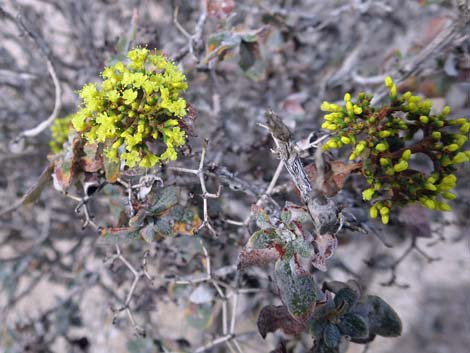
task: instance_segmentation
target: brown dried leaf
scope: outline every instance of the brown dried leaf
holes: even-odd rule
[[[314,267],[323,272],[327,270],[326,265],[326,261],[333,256],[338,244],[336,236],[328,233],[321,235],[317,234],[314,241],[315,250],[316,254],[312,262]]]
[[[290,315],[286,306],[282,305],[280,306],[268,305],[263,308],[260,312],[258,317],[257,324],[259,332],[265,340],[267,333],[275,332],[276,330],[281,329],[285,334],[292,335],[299,335],[305,330],[305,326],[301,323],[297,321]]]
[[[276,261],[280,256],[279,252],[273,248],[268,249],[242,249],[239,255],[238,262],[238,269],[243,270],[249,267],[254,266],[265,268]]]
[[[81,146],[81,141],[79,138],[75,138],[72,142],[72,145],[62,153],[53,158],[54,167],[54,171],[53,176],[54,187],[58,190],[64,192],[70,187],[74,178],[79,170],[79,165],[78,164]]]
[[[83,171],[92,173],[101,170],[103,167],[103,163],[102,154],[99,150],[98,144],[88,144],[88,143],[83,146],[83,154],[80,160],[80,167]]]
[[[173,230],[175,234],[185,235],[189,236],[193,236],[202,224],[202,221],[197,212],[196,209],[190,208],[185,208],[183,218],[180,220],[176,220],[173,226]]]
[[[327,165],[325,179],[323,184],[322,189],[326,196],[331,197],[337,194],[344,186],[346,180],[348,176],[355,172],[360,170],[362,166],[362,163],[354,163],[346,164],[340,161],[335,160],[331,161],[324,161]],[[305,170],[310,181],[314,183],[317,178],[317,171],[315,166],[313,163],[305,166]]]

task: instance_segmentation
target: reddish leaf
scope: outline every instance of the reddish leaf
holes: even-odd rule
[[[280,329],[286,334],[293,335],[299,335],[305,330],[305,326],[301,323],[295,320],[289,313],[286,306],[280,306],[268,305],[263,308],[260,312],[258,317],[257,324],[259,332],[264,339],[268,333],[274,332]]]
[[[194,122],[197,118],[198,116],[197,111],[193,105],[189,104],[188,103],[187,110],[187,115],[181,119],[178,120],[179,127],[183,130],[189,135],[192,136],[196,136],[196,135],[193,128]]]
[[[234,1],[232,0],[206,0],[206,6],[207,12],[210,17],[214,17],[220,19],[226,18],[232,11],[235,5]]]
[[[80,154],[81,142],[79,138],[75,138],[70,146],[60,154],[53,158],[54,167],[54,171],[53,176],[54,187],[59,191],[64,192],[70,187],[75,176],[78,171],[78,159]]]
[[[331,234],[327,233],[322,235],[317,234],[314,241],[315,251],[316,253],[313,262],[314,267],[322,271],[327,271],[326,264],[326,260],[332,257],[337,247],[338,243],[336,236]]]
[[[329,163],[331,167],[331,175],[329,176],[334,182],[338,190],[338,191],[342,189],[346,180],[346,178],[354,172],[359,171],[362,167],[362,163],[356,163],[346,164],[340,161],[331,161]]]
[[[270,248],[272,249],[242,249],[239,255],[238,262],[238,266],[239,270],[243,270],[246,268],[253,266],[264,268],[268,267],[272,263],[273,263],[280,257],[279,253],[276,249]]]
[[[360,163],[356,163],[346,164],[340,161],[324,161],[327,165],[324,181],[322,189],[326,196],[331,197],[337,194],[344,186],[344,184],[348,176],[355,172],[360,170],[363,165]],[[305,169],[308,177],[310,181],[315,182],[317,178],[317,171],[315,166],[313,163],[306,166]]]
[[[83,146],[83,155],[80,159],[80,166],[82,171],[93,173],[98,171],[102,169],[103,167],[102,153],[99,150],[98,144],[88,144],[88,143]]]

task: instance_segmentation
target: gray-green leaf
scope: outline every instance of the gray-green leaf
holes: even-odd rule
[[[324,329],[323,334],[323,339],[326,345],[331,348],[335,348],[339,345],[341,338],[341,334],[339,330],[336,325],[330,323],[329,322]]]
[[[341,333],[348,336],[352,338],[364,338],[369,336],[369,330],[367,322],[360,316],[356,314],[352,313],[348,313],[343,315],[339,323],[338,322],[338,327]]]
[[[276,283],[279,289],[281,297],[288,309],[291,315],[298,318],[308,316],[314,308],[316,297],[316,284],[312,275],[301,268],[295,263],[294,258],[289,259],[291,260],[277,260],[275,268],[275,275]]]

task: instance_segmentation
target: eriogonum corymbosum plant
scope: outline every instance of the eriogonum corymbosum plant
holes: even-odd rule
[[[361,92],[354,101],[348,92],[344,98],[345,106],[324,102],[320,108],[329,114],[324,116],[323,128],[332,131],[333,135],[324,146],[324,150],[335,149],[348,145],[352,150],[349,159],[362,161],[362,173],[370,187],[362,191],[363,199],[371,202],[370,215],[373,219],[379,216],[384,224],[389,223],[389,213],[392,206],[404,206],[411,203],[418,202],[430,209],[450,212],[451,208],[446,201],[457,197],[451,191],[456,185],[457,178],[454,174],[460,164],[470,160],[470,151],[461,150],[467,140],[470,129],[470,120],[463,118],[449,119],[450,107],[446,105],[440,113],[432,113],[432,101],[423,99],[409,92],[398,94],[396,85],[391,78],[387,76],[385,84],[389,90],[390,103],[377,108],[371,105],[372,96]],[[418,154],[425,154],[432,162],[432,171],[426,172],[415,169],[410,165]]]
[[[107,158],[116,161],[121,160],[130,168],[137,166],[148,168],[159,162],[169,161],[177,158],[176,148],[185,144],[186,138],[185,132],[179,127],[179,119],[186,115],[186,100],[179,95],[187,89],[186,77],[175,65],[162,55],[152,52],[145,48],[137,48],[129,51],[126,62],[118,62],[112,66],[106,67],[102,73],[103,81],[99,86],[93,83],[85,84],[79,93],[82,103],[82,108],[74,115],[72,122],[75,129],[79,132],[90,142],[103,144],[104,153]],[[149,147],[149,143],[155,141],[163,141],[166,149],[159,155],[154,153]]]

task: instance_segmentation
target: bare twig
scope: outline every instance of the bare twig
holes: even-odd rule
[[[16,141],[17,141],[23,137],[28,137],[37,136],[51,125],[57,117],[60,111],[62,104],[62,97],[61,99],[62,91],[61,86],[55,69],[52,63],[50,58],[49,51],[45,46],[42,40],[40,40],[39,36],[30,29],[25,23],[23,17],[19,15],[16,22],[17,26],[22,30],[25,31],[38,47],[44,56],[46,60],[48,71],[52,79],[55,89],[55,96],[54,107],[52,112],[47,119],[43,121],[35,127],[22,132],[17,138]]]
[[[217,235],[217,233],[211,224],[209,220],[208,209],[208,198],[219,198],[222,188],[220,184],[216,193],[209,193],[206,186],[205,182],[204,173],[204,164],[205,158],[208,142],[208,140],[205,140],[200,159],[198,169],[192,169],[176,167],[169,167],[169,169],[179,172],[197,175],[199,180],[202,192],[201,197],[203,200],[203,221],[197,231],[199,231],[206,227],[213,235]]]

